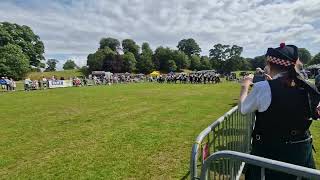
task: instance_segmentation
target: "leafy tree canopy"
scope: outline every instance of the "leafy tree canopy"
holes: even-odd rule
[[[3,76],[7,76],[14,79],[22,79],[27,73],[30,69],[28,56],[24,54],[20,46],[12,44],[8,44],[0,48],[0,75]]]
[[[306,48],[299,48],[298,51],[299,55],[299,59],[302,63],[306,64],[310,63],[311,59],[312,59],[311,54]]]
[[[311,65],[314,64],[320,64],[320,53],[319,53],[314,56],[309,64]]]
[[[134,40],[130,39],[126,39],[122,41],[122,46],[124,53],[129,52],[133,53],[136,59],[137,57],[138,59],[139,51],[140,47],[136,44]]]
[[[200,55],[201,49],[195,40],[191,38],[187,39],[184,39],[180,41],[179,42],[177,46],[178,49],[183,52],[189,56],[194,55]]]
[[[99,49],[103,49],[107,47],[116,52],[120,47],[120,42],[116,39],[109,37],[107,38],[102,38],[100,41],[100,45]]]
[[[49,59],[47,62],[47,67],[45,71],[56,71],[56,65],[58,62],[58,60],[54,59]]]
[[[41,61],[45,60],[44,59],[44,45],[39,36],[35,34],[34,33],[30,27],[23,25],[14,24],[6,22],[0,22],[0,47],[10,44],[19,46],[24,54],[28,57],[30,66],[39,67],[41,66]]]
[[[130,73],[136,70],[136,64],[137,62],[133,53],[130,52],[126,52],[123,56],[124,69],[123,70],[127,72],[131,72]]]
[[[78,67],[74,61],[72,60],[68,60],[64,63],[63,68],[64,70],[68,70],[77,68]]]

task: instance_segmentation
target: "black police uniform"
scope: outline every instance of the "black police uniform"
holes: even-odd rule
[[[296,84],[290,86],[285,83],[286,81],[283,77],[268,81],[271,92],[271,103],[267,110],[263,112],[256,112],[256,120],[254,129],[252,135],[252,147],[251,154],[254,155],[280,161],[315,169],[315,165],[312,153],[312,140],[309,129],[312,122],[309,118],[314,118],[314,111],[311,112],[311,109],[315,109],[314,105],[310,105],[316,103],[310,103],[310,94],[315,97],[319,97],[318,92],[314,92],[308,84],[299,78],[296,79]],[[297,47],[290,45],[286,46],[283,44],[277,49],[269,48],[267,54],[267,61],[284,67],[285,68],[292,67],[298,57],[298,52]],[[265,172],[265,180],[290,180],[296,179],[296,177],[288,174],[272,171],[267,169]],[[246,168],[246,180],[251,180],[260,179],[260,168],[250,165]]]
[[[311,168],[315,168],[315,165],[312,154],[312,140],[310,136],[309,128],[312,122],[309,120],[309,109],[307,93],[305,89],[293,87],[285,87],[281,82],[281,77],[279,79],[268,81],[271,89],[272,99],[270,105],[266,112],[256,112],[256,119],[255,128],[252,135],[253,139],[251,154],[271,159],[285,162]],[[295,179],[297,177],[272,171],[266,170],[266,179]],[[260,168],[250,166],[246,173],[246,179],[260,179]]]

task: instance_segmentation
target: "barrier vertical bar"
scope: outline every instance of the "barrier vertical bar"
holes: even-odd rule
[[[212,130],[213,134],[213,153],[216,152],[215,145],[216,147],[215,143],[216,143],[215,139],[216,141],[216,136],[215,129]],[[214,160],[213,165],[213,174],[214,180],[216,179],[216,165]]]
[[[261,180],[265,180],[265,168],[261,168]]]

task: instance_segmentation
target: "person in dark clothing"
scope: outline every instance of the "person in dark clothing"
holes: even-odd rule
[[[283,43],[277,48],[269,48],[266,54],[267,60],[267,68],[270,76],[268,81],[261,81],[254,84],[253,89],[248,96],[249,87],[252,83],[252,76],[246,77],[242,83],[242,87],[240,97],[240,110],[242,114],[256,112],[256,120],[254,129],[252,135],[252,147],[251,154],[262,157],[285,162],[310,168],[315,168],[315,165],[312,152],[312,137],[310,133],[309,128],[312,122],[309,118],[314,118],[314,113],[319,109],[319,105],[310,107],[310,98],[309,94],[315,95],[318,105],[319,103],[318,99],[319,95],[318,91],[304,80],[295,69],[295,65],[298,58],[298,47],[291,45],[286,45]],[[266,180],[277,180],[275,179],[287,180],[296,179],[295,176],[269,170],[265,170]],[[247,180],[251,180],[260,179],[260,168],[249,165],[245,174]]]

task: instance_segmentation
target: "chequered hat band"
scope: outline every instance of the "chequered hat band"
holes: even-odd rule
[[[288,66],[296,64],[294,63],[296,62],[292,62],[287,60],[280,59],[272,56],[267,56],[267,61],[272,63],[284,66]]]

